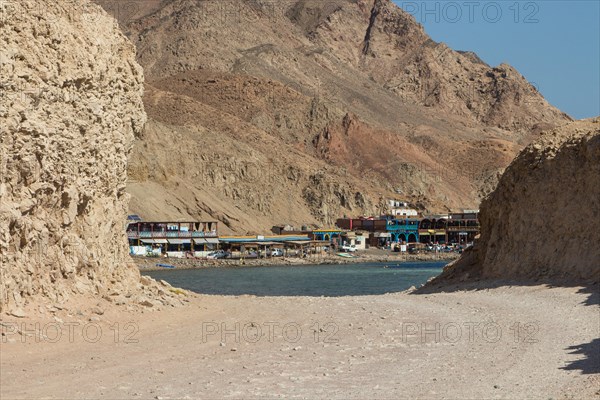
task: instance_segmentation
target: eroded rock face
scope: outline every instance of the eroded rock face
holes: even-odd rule
[[[474,250],[466,253],[455,265],[448,268],[442,278],[549,278],[598,281],[600,277],[600,232],[598,225],[600,210],[600,118],[566,125],[546,134],[538,141],[527,147],[507,169],[495,191],[483,202],[481,210],[482,235]]]
[[[25,297],[43,295],[56,301],[72,293],[101,294],[139,285],[139,272],[128,264],[127,242],[124,233],[128,200],[125,190],[127,160],[135,135],[143,128],[146,118],[142,102],[144,73],[136,62],[134,47],[121,33],[115,21],[98,6],[84,1],[35,0],[0,4],[0,48],[0,73],[3,96],[0,105],[0,176],[0,242],[1,260],[0,311],[21,306]]]

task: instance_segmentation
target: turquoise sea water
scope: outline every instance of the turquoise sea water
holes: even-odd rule
[[[175,286],[203,294],[226,295],[289,296],[325,296],[329,297],[382,294],[402,291],[414,286],[418,287],[432,277],[439,275],[446,262],[411,262],[409,263],[373,263],[342,265],[247,267],[195,269],[197,270],[176,270],[145,272],[145,275],[164,280]]]

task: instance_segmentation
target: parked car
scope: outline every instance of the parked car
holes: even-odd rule
[[[283,257],[284,254],[282,249],[274,249],[269,252],[271,253],[268,253],[270,257]]]
[[[341,251],[348,252],[356,252],[357,250],[355,245],[343,245],[340,247]]]
[[[230,257],[231,253],[229,253],[223,250],[217,250],[219,251],[212,252],[208,254],[207,258],[210,259],[224,259]]]

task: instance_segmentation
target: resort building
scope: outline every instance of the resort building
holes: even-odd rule
[[[391,243],[415,243],[419,241],[420,232],[419,227],[419,219],[387,219],[387,225],[386,229],[391,235]]]
[[[399,219],[387,216],[376,219],[372,218],[350,219],[346,218],[337,220],[336,225],[341,228],[349,231],[362,232],[367,232],[369,237],[368,242],[369,246],[380,247],[399,242],[414,243],[418,242],[419,238],[419,219]]]
[[[478,218],[479,214],[479,210],[464,210],[463,212],[446,215],[430,216],[421,220],[419,227],[419,235],[421,243],[458,244],[463,246],[473,241],[480,231],[480,226]]]
[[[219,242],[218,237],[218,222],[149,222],[135,221],[128,224],[127,233],[131,254],[143,256],[151,255],[160,256],[166,255],[170,257],[183,258],[187,256],[203,257],[209,252],[217,248]]]
[[[385,247],[391,244],[391,233],[387,232],[374,232],[369,234],[369,239],[368,243],[370,247]]]
[[[324,229],[312,230],[311,235],[313,240],[322,241],[326,241],[335,242],[339,241],[339,239],[344,231],[340,229],[333,228],[331,229]]]
[[[383,219],[369,218],[361,218],[355,219],[343,218],[336,221],[336,226],[341,229],[351,231],[364,231],[372,233],[375,232],[386,232],[387,221]]]
[[[427,218],[422,219],[419,224],[419,235],[421,243],[444,244],[448,243],[447,230],[448,216],[432,216]]]
[[[456,243],[462,245],[472,242],[480,232],[479,214],[479,210],[465,210],[461,213],[454,213],[449,216],[447,228],[448,236],[447,243]]]
[[[341,234],[342,244],[353,246],[358,250],[366,250],[369,239],[369,235],[367,233],[359,231],[348,231],[350,232],[345,232]]]
[[[389,200],[388,203],[390,216],[391,215],[394,217],[402,217],[409,218],[418,216],[418,211],[409,207],[408,203],[403,201],[393,200]]]
[[[446,215],[432,215],[422,218],[400,218],[392,216],[382,216],[378,218],[366,218],[352,219],[348,218],[338,219],[336,224],[339,228],[349,231],[363,231],[369,234],[368,245],[381,247],[396,243],[419,243],[442,244],[454,244],[465,245],[473,241],[480,231],[480,227],[478,219],[478,210],[464,210],[463,212]]]

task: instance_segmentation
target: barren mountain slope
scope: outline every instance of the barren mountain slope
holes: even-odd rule
[[[437,280],[476,278],[551,278],[579,280],[588,279],[597,282],[600,278],[600,237],[597,227],[598,216],[600,212],[600,118],[567,124],[547,133],[539,140],[527,147],[507,169],[497,188],[482,204],[482,233],[473,250],[468,252]]]
[[[348,62],[368,74],[372,79],[408,102],[432,107],[472,120],[514,131],[526,132],[534,128],[539,129],[567,119],[566,115],[548,104],[532,85],[527,82],[514,68],[505,64],[493,68],[484,63],[473,53],[454,51],[442,43],[436,43],[425,33],[421,25],[417,24],[412,17],[388,0],[346,1],[311,32],[312,41],[334,49],[340,47]],[[356,38],[364,38],[361,43],[348,41],[348,24],[358,29],[352,35]],[[307,1],[299,3],[315,4]],[[361,37],[360,32],[367,32]]]
[[[339,0],[324,2],[313,0],[270,2],[256,0],[234,1],[205,1],[174,0],[163,3],[163,8],[150,15],[136,19],[143,14],[144,9],[124,21],[126,29],[137,42],[140,60],[150,80],[196,69],[246,72],[332,97],[326,74],[354,76],[359,71],[382,87],[393,92],[407,102],[430,106],[492,125],[514,130],[526,131],[538,124],[552,124],[569,118],[565,114],[550,106],[536,90],[518,72],[507,64],[492,68],[471,53],[457,52],[440,43],[433,42],[413,17],[388,0]],[[354,90],[360,93],[363,88],[354,85]]]
[[[373,128],[360,121],[354,114],[343,115],[341,111],[275,83],[240,75],[204,73],[199,70],[152,83],[157,87],[148,86],[145,100],[147,112],[154,117],[136,146],[130,164],[130,191],[134,196],[131,209],[162,219],[176,214],[186,218],[218,218],[234,232],[261,231],[278,222],[331,224],[341,215],[370,215],[383,211],[381,204],[389,195],[406,197],[425,208],[443,209],[447,207],[475,206],[476,190],[468,174],[483,180],[487,171],[495,172],[507,164],[515,151],[515,144],[499,139],[479,140],[475,132],[455,139],[428,125],[420,126],[406,137],[386,130]],[[278,93],[272,114],[264,113],[264,103],[271,101],[273,91]],[[454,140],[461,140],[462,150],[449,155],[444,149],[455,144]],[[324,115],[328,118],[309,118],[310,115]],[[238,104],[247,104],[237,112]]]
[[[343,214],[376,214],[383,199],[392,196],[405,198],[424,210],[441,211],[453,208],[478,206],[480,194],[491,190],[498,175],[540,126],[564,122],[569,118],[549,105],[522,77],[507,65],[494,69],[469,56],[431,42],[414,19],[388,1],[338,0],[331,2],[202,1],[172,0],[140,4],[137,13],[118,13],[122,26],[138,47],[138,59],[146,71],[148,91],[145,100],[151,121],[131,160],[129,191],[135,195],[131,210],[147,218],[217,217],[234,231],[265,229],[278,222],[328,224]],[[245,165],[254,165],[260,178],[246,178]],[[289,170],[298,171],[292,180],[287,178]],[[428,87],[436,87],[431,96]],[[214,172],[207,172],[207,162]]]

